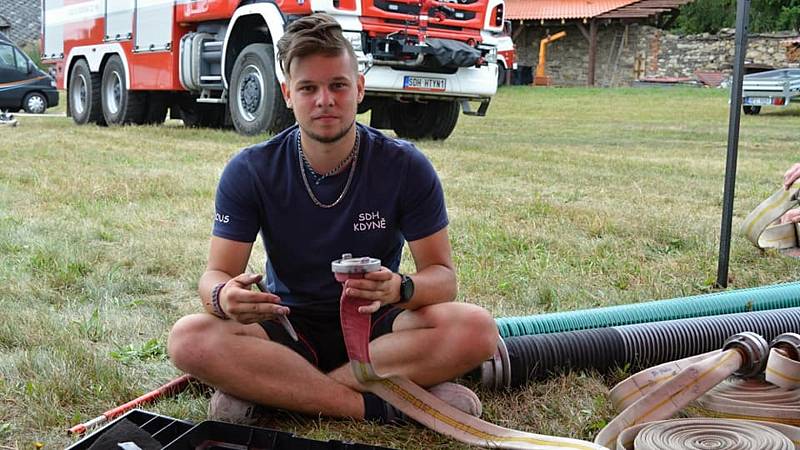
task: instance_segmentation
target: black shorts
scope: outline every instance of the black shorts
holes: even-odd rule
[[[343,365],[349,360],[347,355],[338,312],[334,314],[321,314],[301,313],[293,311],[288,317],[298,335],[299,341],[295,342],[281,324],[276,321],[259,322],[272,341],[285,345],[293,350],[323,372],[327,373]],[[370,335],[370,341],[391,332],[393,324],[397,316],[404,309],[387,304],[372,315]]]

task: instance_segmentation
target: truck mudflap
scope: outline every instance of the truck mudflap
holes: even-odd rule
[[[480,67],[462,67],[452,73],[439,73],[407,70],[387,66],[375,65],[368,68],[365,73],[367,93],[382,94],[394,94],[399,97],[429,98],[430,99],[443,98],[480,100],[491,98],[496,92],[497,66],[494,62]]]

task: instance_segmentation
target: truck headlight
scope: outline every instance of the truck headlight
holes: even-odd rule
[[[363,51],[362,41],[362,37],[360,32],[343,32],[343,36],[349,41],[355,52],[359,52]]]
[[[488,61],[492,62],[496,62],[498,53],[497,52],[497,47],[493,46],[488,49],[487,60]]]

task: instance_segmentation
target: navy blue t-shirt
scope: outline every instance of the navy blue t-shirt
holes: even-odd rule
[[[268,288],[295,311],[337,312],[341,288],[333,276],[330,263],[346,253],[377,258],[392,271],[398,271],[404,240],[412,241],[429,236],[447,226],[448,220],[441,184],[430,162],[418,149],[408,142],[389,138],[376,130],[359,124],[360,148],[354,175],[348,191],[340,203],[328,209],[315,205],[304,186],[296,141],[298,130],[297,125],[267,141],[244,149],[226,165],[217,189],[213,236],[244,242],[254,242],[257,234],[261,232],[268,259],[266,269]],[[350,172],[349,166],[338,175],[322,179],[318,185],[309,173],[308,182],[321,203],[330,204],[340,196]]]

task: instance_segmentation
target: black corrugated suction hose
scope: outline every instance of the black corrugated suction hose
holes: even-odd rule
[[[632,371],[714,350],[720,349],[727,338],[737,333],[751,331],[763,336],[768,341],[785,332],[800,333],[800,307],[787,309],[742,313],[595,329],[538,335],[511,337],[504,340],[508,355],[505,366],[489,361],[494,367],[482,369],[482,385],[493,387],[510,387],[523,385],[530,380],[542,379],[553,373],[577,369],[593,369],[603,372],[613,368],[629,365]],[[502,373],[510,367],[510,376]]]

